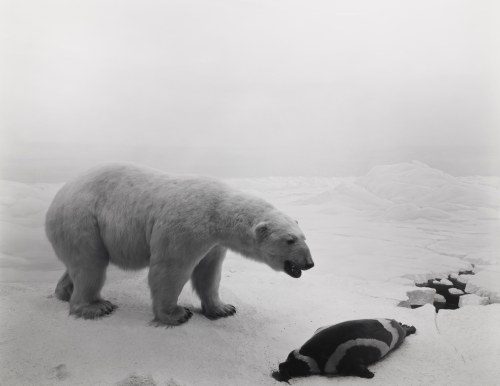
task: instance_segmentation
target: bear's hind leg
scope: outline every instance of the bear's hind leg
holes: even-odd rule
[[[100,260],[93,260],[89,258],[84,264],[69,269],[70,275],[74,286],[70,301],[70,314],[87,319],[94,319],[111,313],[118,307],[112,303],[101,298],[100,293],[105,280],[105,274],[108,262]]]
[[[222,317],[226,317],[235,314],[236,308],[232,305],[223,303],[219,297],[219,286],[221,275],[222,264],[226,253],[226,248],[219,246],[214,246],[198,264],[194,270],[191,277],[193,288],[201,299],[202,311],[205,316],[210,319],[216,319]]]
[[[66,271],[60,279],[57,285],[55,290],[55,294],[57,298],[63,301],[69,301],[71,297],[73,290],[73,283],[68,273],[68,271]]]

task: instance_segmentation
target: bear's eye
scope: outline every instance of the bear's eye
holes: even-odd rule
[[[287,244],[293,244],[295,243],[297,239],[293,237],[291,238],[290,238],[286,240],[287,242]]]

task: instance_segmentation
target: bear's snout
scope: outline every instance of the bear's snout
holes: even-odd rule
[[[311,263],[306,263],[306,265],[301,267],[290,260],[286,260],[284,263],[284,270],[288,275],[292,277],[297,278],[301,277],[301,274],[302,270],[306,270],[311,268],[315,265],[312,261]]]
[[[314,262],[312,259],[311,254],[309,250],[310,249],[306,247],[305,255],[305,263],[303,267],[302,266],[302,270],[307,270],[314,267]]]
[[[315,266],[308,248],[306,246],[299,255],[295,254],[295,256],[290,256],[291,258],[284,261],[284,270],[288,275],[292,277],[297,278],[301,277],[301,271],[310,269]]]
[[[311,259],[311,262],[306,263],[306,264],[303,269],[303,270],[307,270],[314,267],[314,263]]]

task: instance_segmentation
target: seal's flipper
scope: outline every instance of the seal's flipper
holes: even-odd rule
[[[346,375],[357,376],[363,378],[372,378],[374,377],[374,373],[369,370],[368,369],[365,364],[359,363],[352,363],[346,367],[340,368],[338,369],[340,375]]]
[[[416,328],[414,326],[410,326],[400,323],[399,323],[405,332],[406,334],[406,336],[416,333]]]
[[[289,384],[289,379],[291,378],[288,374],[284,374],[279,371],[273,371],[271,375],[274,379],[280,382],[285,382]]]
[[[365,365],[359,364],[354,367],[353,368],[351,372],[352,374],[363,378],[373,378],[375,374],[369,370],[368,369]]]

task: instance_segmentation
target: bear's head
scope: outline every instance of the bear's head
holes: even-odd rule
[[[258,223],[253,229],[255,241],[256,254],[260,260],[266,263],[272,268],[278,271],[283,271],[292,277],[297,278],[301,277],[301,271],[312,268],[314,265],[309,249],[305,241],[305,236],[298,226],[297,222],[284,215],[277,215]]]

